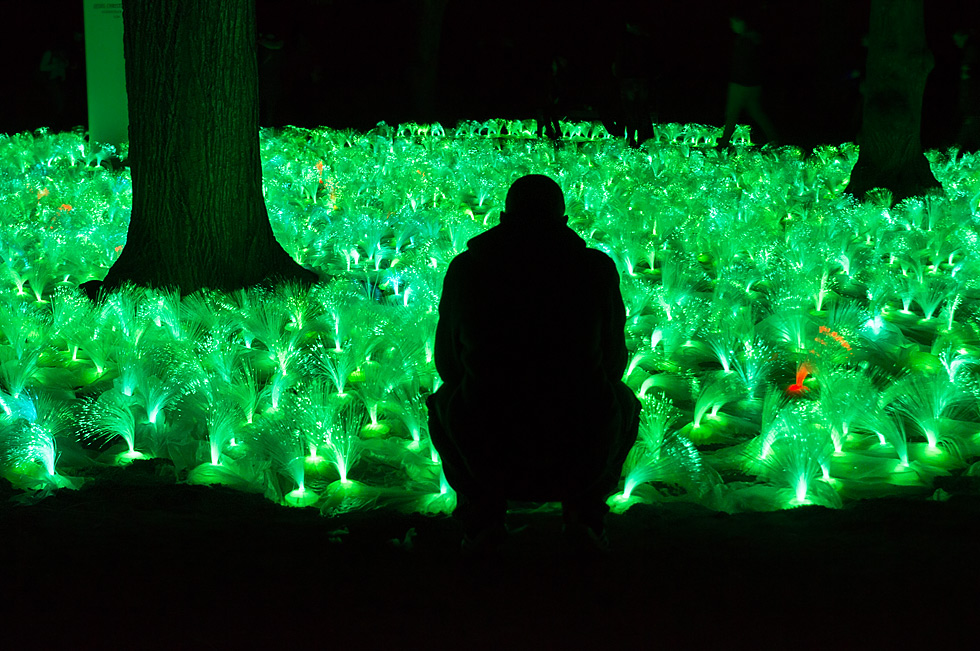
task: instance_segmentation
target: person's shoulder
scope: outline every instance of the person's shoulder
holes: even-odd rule
[[[463,265],[471,263],[475,253],[468,249],[464,249],[464,250],[455,255],[450,261],[450,267],[454,264],[459,265]]]
[[[470,251],[464,250],[451,259],[447,267],[446,273],[449,274],[456,275],[468,272],[473,267],[474,259],[474,254]]]
[[[585,258],[588,264],[603,272],[610,272],[617,273],[615,263],[609,255],[597,249],[586,247],[584,254]]]

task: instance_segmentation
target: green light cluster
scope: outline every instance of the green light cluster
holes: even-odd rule
[[[513,179],[531,172],[552,175],[564,188],[570,227],[613,258],[621,272],[631,358],[625,379],[644,403],[640,439],[624,467],[623,492],[610,499],[617,510],[639,501],[685,499],[727,511],[782,508],[809,503],[837,506],[849,498],[910,492],[929,494],[935,475],[980,472],[978,272],[980,251],[975,233],[980,197],[980,157],[949,151],[928,154],[946,195],[908,200],[892,208],[885,192],[864,204],[842,194],[858,152],[851,143],[814,150],[751,148],[745,130],[734,154],[711,148],[719,130],[701,125],[656,125],[656,138],[635,150],[592,123],[565,124],[558,144],[534,138],[533,124],[499,120],[445,129],[437,125],[379,126],[370,132],[294,129],[261,132],[266,201],[277,237],[299,262],[333,279],[309,290],[294,286],[220,294],[205,291],[182,299],[174,293],[127,288],[94,307],[78,292],[79,283],[102,276],[124,246],[131,194],[127,169],[108,170],[79,133],[0,135],[0,419],[0,464],[6,477],[22,488],[39,490],[80,485],[92,466],[155,457],[170,459],[183,481],[227,484],[293,506],[315,506],[328,513],[387,504],[425,512],[452,510],[455,501],[427,435],[424,397],[438,386],[432,355],[438,298],[446,266],[471,237],[496,224],[506,191]],[[539,382],[560,381],[543,368],[532,370]],[[527,282],[562,283],[542,270]],[[522,451],[501,449],[500,464]],[[563,306],[552,305],[559,330]]]

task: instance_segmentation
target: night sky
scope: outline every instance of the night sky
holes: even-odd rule
[[[623,49],[627,20],[647,35],[634,39],[633,50],[646,53],[640,67],[650,80],[652,115],[657,122],[722,123],[731,37],[727,18],[732,0],[609,1],[568,3],[555,0],[496,0],[492,3],[449,1],[444,20],[431,115],[419,115],[413,104],[410,80],[419,0],[257,0],[259,33],[272,34],[284,45],[267,61],[262,82],[273,109],[263,111],[263,124],[368,128],[382,120],[393,123],[434,118],[451,125],[458,120],[497,117],[535,117],[546,95],[552,57],[559,54],[567,63],[560,87],[561,112],[575,119],[616,120],[618,91],[610,71]],[[859,86],[865,52],[860,40],[867,30],[870,0],[769,1],[765,27],[771,54],[763,101],[785,142],[807,146],[853,139],[860,122]],[[86,124],[82,0],[47,0],[43,3],[3,1],[0,15],[7,27],[2,56],[5,66],[5,100],[0,103],[0,132],[15,132],[45,126],[63,130]],[[977,2],[968,0],[927,0],[926,25],[929,43],[936,59],[924,103],[923,138],[926,147],[947,145],[953,131],[959,60],[950,35],[956,28],[979,24]],[[71,64],[64,84],[50,84],[38,67],[47,49],[64,50]]]

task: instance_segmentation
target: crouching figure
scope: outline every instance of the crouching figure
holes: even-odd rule
[[[616,266],[607,255],[591,248],[568,226],[563,193],[555,181],[544,175],[527,175],[515,181],[508,192],[499,225],[468,241],[467,250],[452,260],[444,280],[435,345],[435,363],[443,383],[428,399],[430,436],[442,460],[447,480],[457,493],[455,517],[462,522],[464,547],[498,543],[505,534],[506,501],[561,501],[566,534],[587,536],[600,546],[605,545],[606,498],[616,489],[626,457],[637,437],[640,402],[621,380],[628,361],[624,330],[625,312]]]

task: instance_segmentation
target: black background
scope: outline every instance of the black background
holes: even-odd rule
[[[273,116],[263,116],[263,126],[294,125],[369,128],[381,120],[391,123],[437,119],[445,123],[492,117],[535,117],[543,96],[551,54],[561,54],[570,62],[562,112],[576,119],[615,119],[618,93],[611,72],[627,19],[649,32],[647,66],[651,78],[653,118],[659,122],[722,124],[731,35],[727,22],[732,0],[627,0],[564,2],[549,0],[449,1],[443,25],[433,115],[420,115],[414,108],[410,80],[418,8],[424,0],[257,0],[259,33],[274,33],[283,43],[274,80],[261,80],[267,91],[279,96]],[[771,57],[763,101],[785,142],[808,146],[853,140],[860,122],[859,84],[865,53],[861,40],[867,29],[870,0],[771,0],[764,11]],[[2,43],[4,100],[0,102],[0,132],[11,133],[46,126],[63,130],[86,124],[82,0],[52,0],[16,3],[3,0],[0,10],[6,33]],[[925,3],[928,41],[936,60],[924,101],[923,140],[927,147],[946,146],[956,131],[957,52],[950,37],[955,29],[979,24],[977,3],[966,0],[930,0]],[[59,49],[67,53],[71,65],[65,83],[53,89],[39,68],[44,50]]]

